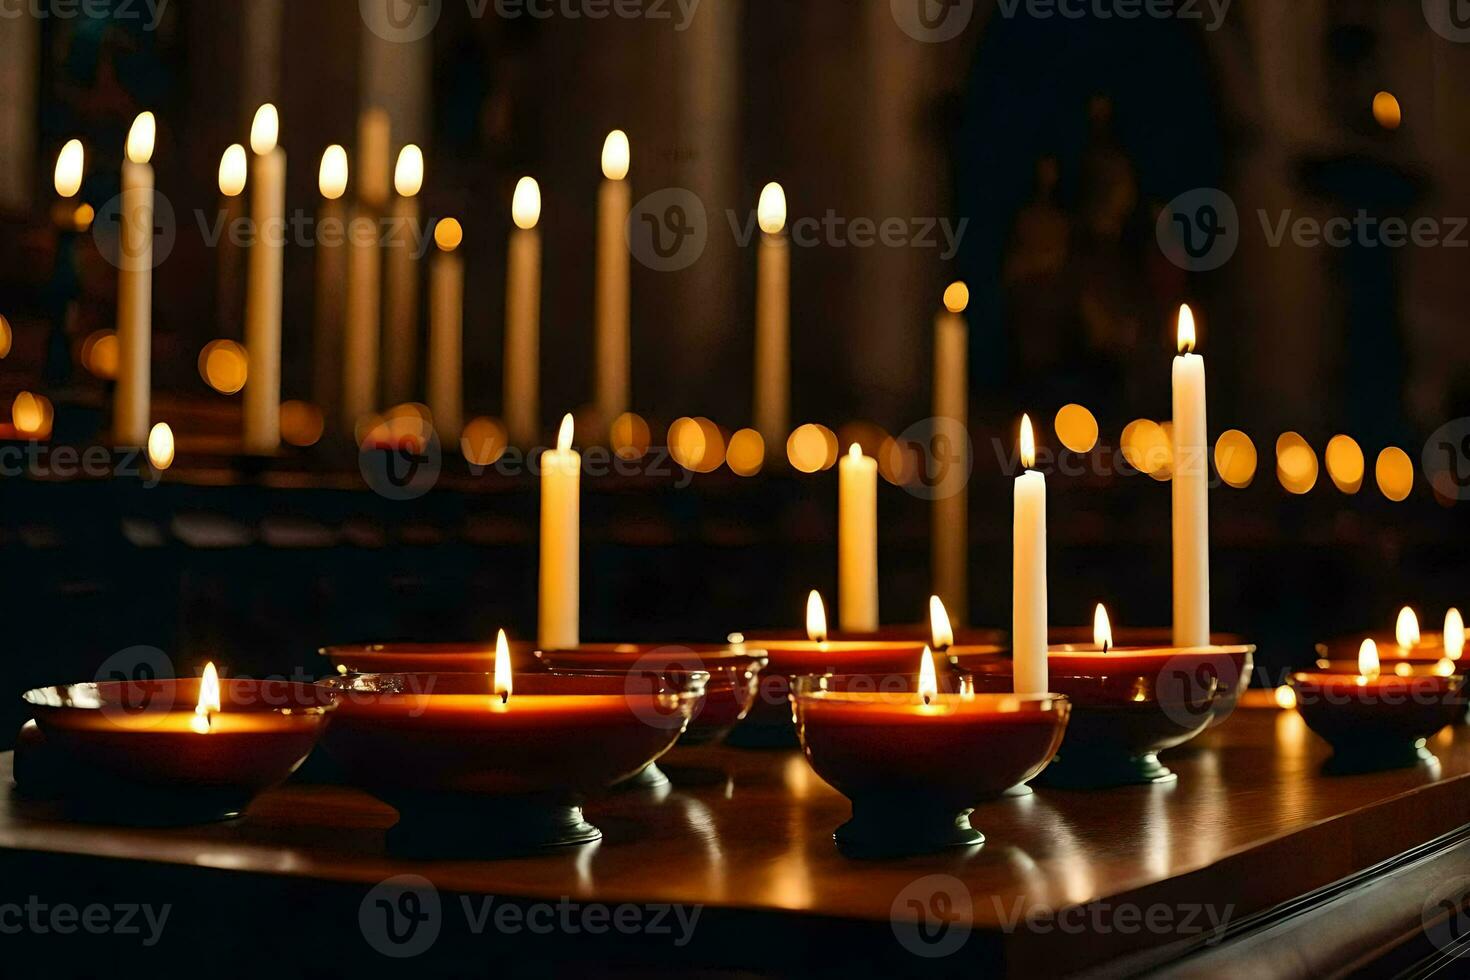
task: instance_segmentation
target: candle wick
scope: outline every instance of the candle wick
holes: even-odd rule
[[[931,695],[925,694],[923,697],[923,701],[925,706],[929,706],[931,703]]]
[[[502,692],[500,694],[503,705],[508,705],[509,692]]]

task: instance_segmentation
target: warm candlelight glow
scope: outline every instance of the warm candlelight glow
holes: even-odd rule
[[[266,155],[275,150],[279,139],[279,114],[274,104],[266,103],[257,110],[253,120],[250,139],[250,146],[256,155]]]
[[[1105,653],[1112,649],[1114,641],[1109,616],[1103,604],[1099,603],[1095,609],[1093,629],[1094,644]]]
[[[602,152],[601,164],[604,175],[607,179],[617,181],[623,180],[628,174],[630,162],[630,148],[627,135],[621,130],[614,130],[606,137]]]
[[[507,638],[505,631],[500,629],[497,636],[494,663],[494,694],[501,696],[503,703],[508,703],[509,698],[513,691],[513,684],[511,664]]]
[[[1028,470],[1035,466],[1036,451],[1033,427],[1028,414],[1024,414],[1022,419],[1020,433],[1020,455],[1022,466]]]
[[[809,595],[806,610],[806,627],[809,640],[816,643],[825,643],[827,639],[828,627],[824,604],[818,591],[812,590]]]
[[[153,426],[149,434],[147,444],[147,452],[150,463],[154,469],[161,471],[169,468],[174,460],[175,454],[175,441],[171,428],[167,423],[159,422]]]
[[[246,187],[248,174],[247,157],[244,146],[240,144],[231,144],[222,155],[218,172],[218,185],[222,196],[235,197],[240,195]]]
[[[202,676],[199,696],[195,711],[195,716],[191,719],[190,726],[193,731],[199,734],[207,734],[211,728],[211,715],[221,710],[220,688],[218,674],[215,665],[211,662],[206,665]]]
[[[771,182],[762,190],[758,203],[757,214],[759,224],[763,232],[772,235],[778,234],[784,229],[787,218],[787,205],[784,191],[779,183]]]
[[[137,116],[130,129],[126,142],[126,154],[129,160],[136,164],[149,164],[154,151],[156,139],[156,120],[152,111],[144,111]]]
[[[958,314],[965,312],[970,300],[970,293],[966,284],[960,280],[949,284],[944,293],[943,302],[946,309],[951,313]]]
[[[43,438],[49,435],[54,413],[51,403],[45,396],[22,390],[15,397],[12,403],[12,423],[20,435],[33,438]]]
[[[918,688],[918,692],[927,706],[938,696],[938,686],[933,654],[930,648],[926,646],[923,651],[920,668]]]
[[[201,352],[198,364],[201,377],[214,390],[222,394],[235,394],[243,389],[248,379],[248,355],[246,349],[236,341],[225,339],[217,339],[206,345]]]
[[[1446,658],[1442,658],[1436,664],[1434,668],[1435,675],[1443,677],[1449,677],[1454,675],[1456,671],[1456,666],[1453,660]]]
[[[574,433],[574,420],[572,414],[568,413],[564,418],[560,426],[557,441],[557,451],[566,452],[572,448]]]
[[[942,652],[947,650],[954,645],[954,636],[951,622],[946,609],[940,597],[932,595],[929,602],[931,633],[931,639],[933,648]]]
[[[1178,318],[1178,348],[1180,353],[1187,354],[1192,352],[1196,345],[1196,329],[1194,316],[1191,309],[1186,303],[1180,306]]]
[[[81,141],[73,138],[63,146],[58,157],[54,173],[54,184],[57,194],[63,198],[71,198],[79,192],[83,179],[85,153]]]
[[[1458,609],[1452,607],[1446,613],[1443,630],[1443,643],[1448,659],[1453,661],[1458,660],[1462,657],[1465,641],[1465,628],[1462,616]]]
[[[1395,627],[1395,637],[1397,645],[1404,649],[1409,649],[1419,644],[1421,640],[1421,631],[1417,615],[1412,608],[1405,606],[1399,612]]]
[[[349,161],[344,147],[338,144],[332,144],[324,150],[319,169],[319,190],[322,197],[328,200],[336,200],[342,197],[346,190],[349,178]]]
[[[1359,673],[1363,679],[1376,679],[1380,673],[1380,660],[1376,642],[1370,638],[1364,640],[1360,648],[1358,659]]]
[[[512,207],[513,220],[517,227],[526,230],[532,229],[538,224],[541,208],[541,196],[538,183],[534,178],[528,176],[520,178],[514,193]]]
[[[399,197],[410,198],[416,196],[421,190],[424,177],[424,161],[421,148],[414,144],[408,144],[402,148],[396,163],[394,179],[394,187]]]
[[[456,218],[445,218],[437,223],[434,234],[436,246],[443,252],[452,252],[458,248],[463,240],[463,229],[461,224]]]
[[[1387,91],[1380,91],[1375,94],[1372,104],[1372,113],[1376,122],[1385,129],[1392,131],[1398,129],[1402,123],[1402,109],[1399,100],[1391,93]]]
[[[1297,703],[1297,697],[1294,689],[1288,686],[1276,687],[1274,695],[1276,705],[1282,709],[1289,710],[1295,708]]]

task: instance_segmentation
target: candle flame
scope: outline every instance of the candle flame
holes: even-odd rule
[[[1395,629],[1395,637],[1397,645],[1406,650],[1418,645],[1421,640],[1421,632],[1417,615],[1411,607],[1405,606],[1400,611],[1397,618]]]
[[[1456,666],[1454,661],[1447,657],[1439,660],[1434,667],[1434,672],[1437,676],[1446,677],[1454,676],[1456,670]]]
[[[150,162],[156,144],[156,118],[150,110],[138,114],[131,127],[126,142],[126,154],[129,160],[135,164],[146,164]]]
[[[1294,689],[1288,686],[1282,686],[1275,689],[1274,697],[1276,705],[1282,709],[1289,710],[1295,708],[1297,704],[1297,697]]]
[[[526,230],[532,229],[538,224],[541,208],[541,196],[538,183],[534,178],[528,176],[521,178],[518,182],[513,196],[512,211],[513,220],[517,227]]]
[[[147,442],[147,452],[150,463],[155,469],[161,471],[167,469],[173,463],[175,456],[175,440],[171,428],[167,423],[159,422],[152,427]]]
[[[563,419],[559,429],[557,441],[557,450],[565,453],[571,449],[574,435],[574,420],[572,414],[568,413]]]
[[[345,193],[349,179],[349,161],[344,147],[338,144],[332,144],[326,148],[321,159],[319,171],[319,190],[322,197],[328,200],[339,200]]]
[[[421,190],[424,178],[424,160],[421,148],[414,144],[407,144],[400,152],[395,168],[394,187],[400,197],[411,198],[417,195]]]
[[[812,590],[808,597],[806,611],[806,627],[809,640],[816,643],[825,643],[827,639],[828,627],[824,604],[820,593],[816,590]]]
[[[1109,617],[1104,605],[1100,603],[1095,607],[1093,630],[1094,644],[1105,653],[1111,650],[1114,644],[1113,635]]]
[[[63,198],[71,198],[79,192],[83,180],[85,153],[81,141],[73,138],[64,145],[58,156],[54,174],[54,184],[57,194]]]
[[[497,634],[494,662],[494,694],[501,696],[503,703],[507,703],[513,690],[512,668],[506,633],[502,628]]]
[[[1380,673],[1380,660],[1376,642],[1370,638],[1364,640],[1360,648],[1358,659],[1359,674],[1366,679],[1373,679],[1378,677]]]
[[[771,182],[763,188],[758,202],[757,215],[759,224],[763,232],[772,235],[778,234],[784,229],[787,218],[787,204],[784,190],[779,183]]]
[[[211,729],[211,716],[221,710],[220,686],[217,670],[211,661],[206,665],[201,678],[200,689],[194,717],[191,719],[190,726],[193,731],[199,734],[207,734]]]
[[[954,636],[951,622],[941,598],[936,595],[931,595],[929,605],[931,632],[931,639],[933,648],[942,652],[954,645]]]
[[[437,247],[443,252],[451,252],[457,249],[463,241],[463,229],[461,224],[456,218],[443,218],[436,226],[434,236]]]
[[[929,647],[925,646],[921,659],[918,688],[918,692],[927,706],[938,694],[938,685],[933,653]]]
[[[1182,304],[1179,311],[1178,320],[1178,348],[1181,354],[1191,353],[1195,348],[1197,340],[1196,333],[1195,319],[1191,309],[1187,304]]]
[[[246,187],[248,170],[246,151],[242,144],[232,144],[222,153],[218,174],[218,185],[222,196],[235,197],[241,194]]]
[[[1446,613],[1443,632],[1443,643],[1447,658],[1453,661],[1457,661],[1462,657],[1465,644],[1465,625],[1461,614],[1458,609],[1452,607]]]
[[[864,454],[860,445],[855,443],[850,446],[849,454],[849,458],[856,460],[864,458]]]
[[[275,150],[279,139],[279,115],[275,105],[266,102],[257,110],[252,123],[250,142],[253,152],[258,155],[269,154]]]
[[[628,174],[630,162],[630,147],[627,135],[621,130],[616,129],[607,134],[602,151],[601,164],[604,175],[607,179],[617,181],[623,180]]]
[[[1022,466],[1028,470],[1035,466],[1036,450],[1033,426],[1028,414],[1023,414],[1020,431],[1020,455]]]
[[[960,280],[950,284],[944,292],[943,301],[945,307],[950,313],[961,314],[967,309],[970,298],[969,290],[966,284]]]

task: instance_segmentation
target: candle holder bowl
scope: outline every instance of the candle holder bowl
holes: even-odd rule
[[[1351,664],[1355,671],[1360,646],[1365,638],[1374,639],[1380,658],[1383,672],[1388,673],[1401,663],[1413,666],[1432,666],[1447,657],[1442,632],[1424,632],[1418,645],[1405,649],[1399,646],[1393,632],[1376,632],[1339,637],[1314,645],[1319,668],[1328,669],[1330,665]]]
[[[96,682],[34,689],[22,696],[34,714],[35,730],[23,735],[26,758],[19,763],[19,782],[28,793],[59,800],[65,814],[79,820],[147,826],[170,826],[226,820],[240,816],[259,793],[284,781],[306,759],[326,726],[336,702],[327,692],[306,683],[220,678],[221,711],[210,716],[208,732],[190,729],[201,686],[200,678],[171,680]]]
[[[506,702],[492,692],[487,674],[396,673],[329,678],[317,683],[338,695],[338,721],[323,743],[342,765],[349,780],[396,808],[400,820],[389,832],[388,847],[396,853],[426,857],[515,855],[599,841],[603,834],[582,816],[585,800],[644,770],[674,744],[686,727],[708,675],[691,671],[678,678],[655,672],[588,672],[576,674],[524,673],[513,677],[514,692]]]
[[[1333,754],[1322,767],[1327,775],[1345,775],[1438,764],[1438,760],[1427,748],[1427,739],[1466,714],[1466,676],[1438,674],[1429,668],[1415,667],[1408,676],[1382,674],[1369,688],[1353,675],[1297,671],[1287,679],[1297,698],[1296,709],[1308,727],[1332,747]]]
[[[321,648],[318,653],[329,662],[332,672],[338,675],[388,673],[494,673],[495,643],[493,639],[487,642],[456,642],[434,643],[400,642],[337,645]],[[524,641],[509,641],[508,648],[515,671],[533,670],[538,666],[534,644]]]
[[[815,772],[852,802],[852,818],[834,831],[834,840],[845,855],[858,858],[900,857],[984,844],[985,836],[970,823],[974,808],[1035,777],[1050,762],[1063,738],[1071,707],[1066,697],[1055,695],[1030,697],[974,693],[969,677],[940,676],[941,697],[927,706],[915,691],[918,678],[826,675],[793,678],[791,696],[802,750]]]

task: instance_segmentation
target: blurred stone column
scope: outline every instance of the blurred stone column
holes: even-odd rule
[[[39,77],[40,32],[39,21],[28,12],[19,11],[0,31],[0,90],[7,95],[0,103],[0,211],[22,211],[31,207],[36,199],[35,172],[38,109],[37,100],[37,81]]]

